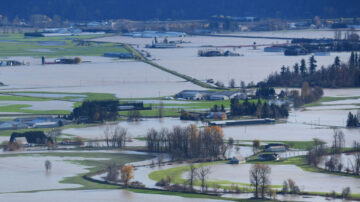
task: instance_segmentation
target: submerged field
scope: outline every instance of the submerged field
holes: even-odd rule
[[[152,156],[140,153],[136,154],[130,154],[118,152],[90,152],[92,151],[84,152],[53,152],[6,154],[0,154],[0,167],[2,183],[0,183],[1,193],[30,191],[63,190],[76,189],[111,188],[111,186],[103,185],[88,181],[82,178],[83,175],[105,169],[109,163],[123,164],[131,162],[141,161],[151,157]],[[44,165],[46,160],[50,160],[52,163],[52,167],[50,171],[46,172]],[[36,182],[38,183],[26,183],[29,182]]]
[[[192,43],[180,44],[182,48],[170,49],[153,49],[145,48],[145,45],[151,43],[152,39],[146,38],[135,38],[120,36],[109,36],[111,37],[99,38],[92,40],[95,41],[112,42],[133,44],[137,47],[142,50],[148,51],[151,55],[155,62],[170,69],[193,77],[203,81],[207,79],[212,79],[223,82],[227,86],[230,79],[235,79],[237,87],[242,80],[248,83],[252,81],[255,83],[266,79],[269,74],[279,70],[283,65],[292,67],[295,63],[299,63],[303,58],[307,61],[311,55],[301,56],[285,56],[281,53],[264,52],[264,46],[259,46],[255,51],[251,46],[254,42],[259,45],[264,44],[268,46],[275,44],[287,43],[289,41],[276,39],[253,39],[241,38],[221,37],[199,36],[188,36],[183,40]],[[243,55],[239,57],[198,57],[197,52],[201,49],[213,49],[217,47],[228,46],[230,47],[222,49],[233,51]],[[316,56],[318,68],[322,66],[327,66],[333,63],[336,56],[339,56],[342,61],[347,61],[351,53],[345,52],[337,53],[333,52],[328,56]],[[241,45],[247,45],[251,47],[233,48],[231,46],[239,46]],[[172,38],[169,40],[178,40],[181,38]]]
[[[147,51],[152,55],[151,60],[167,68],[203,81],[210,78],[221,81],[227,85],[229,80],[235,78],[237,87],[242,80],[248,83],[252,81],[257,82],[266,78],[268,74],[279,70],[282,65],[290,66],[308,56],[286,57],[279,53],[265,53],[262,46],[254,50],[251,46],[232,50],[245,55],[240,57],[201,58],[197,56],[197,51],[205,46],[250,45],[254,42],[267,45],[286,42],[286,40],[191,36],[183,39],[190,42],[177,49],[144,49],[144,44],[151,43],[151,39],[144,39],[116,36],[94,39],[85,46],[79,44],[79,39],[88,41],[89,37],[25,38],[21,35],[0,36],[0,58],[24,61],[25,66],[0,68],[0,79],[5,85],[0,87],[0,114],[4,120],[15,118],[18,114],[69,114],[74,107],[78,106],[85,100],[117,99],[122,102],[133,101],[143,101],[146,106],[152,106],[154,110],[140,111],[144,117],[157,117],[160,103],[163,102],[165,116],[178,116],[181,109],[192,111],[208,110],[216,104],[229,110],[230,101],[191,101],[163,100],[163,96],[172,96],[183,90],[205,89],[183,79],[141,61],[115,59],[100,57],[105,52],[127,52],[120,43],[128,43]],[[106,169],[110,162],[120,164],[131,163],[135,165],[150,164],[154,157],[152,154],[126,151],[91,151],[80,148],[69,147],[70,151],[43,151],[11,153],[0,152],[0,200],[13,201],[23,201],[29,199],[35,201],[50,198],[56,201],[116,201],[120,199],[128,201],[198,201],[197,197],[217,200],[222,198],[209,196],[149,190],[119,190],[119,186],[91,182],[84,179],[83,175]],[[322,99],[299,110],[291,110],[288,120],[279,120],[276,124],[226,127],[223,128],[225,141],[232,137],[240,148],[238,152],[228,152],[227,157],[241,155],[246,157],[253,156],[252,141],[258,139],[264,145],[273,141],[291,145],[296,150],[291,152],[303,155],[305,149],[313,145],[312,138],[319,138],[331,146],[335,129],[343,131],[345,135],[345,147],[351,147],[354,141],[360,141],[360,130],[345,128],[348,111],[355,113],[360,107],[360,89],[325,89],[325,94]],[[303,191],[327,193],[332,191],[341,192],[344,187],[350,186],[353,194],[360,195],[359,178],[326,173],[306,166],[301,156],[277,163],[272,163],[271,188],[280,189],[283,181],[292,177]],[[80,136],[88,140],[96,140],[104,147],[104,132],[109,125],[122,127],[128,130],[128,137],[134,141],[127,143],[127,149],[144,149],[146,145],[146,133],[152,128],[159,130],[163,128],[171,129],[176,126],[186,126],[193,124],[200,128],[207,126],[206,122],[182,121],[177,118],[144,118],[137,122],[129,122],[123,117],[117,122],[104,125],[69,125],[62,127],[62,134],[59,140]],[[218,183],[224,188],[229,188],[233,184],[248,188],[250,164],[228,165],[224,162],[206,163],[201,166],[211,166],[212,171],[209,180],[212,184]],[[135,170],[135,180],[142,182],[148,187],[155,188],[156,181],[173,174],[175,182],[182,183],[187,176],[188,164],[174,164],[161,167],[140,167]],[[80,56],[84,62],[78,65],[41,65],[41,55],[47,56],[47,62],[63,56]],[[317,57],[318,67],[332,63],[336,55],[342,60],[347,60],[350,53],[331,53],[331,56]],[[286,36],[297,36],[296,32],[288,33],[248,33],[252,35]],[[7,140],[14,130],[0,131],[0,141]],[[330,36],[329,32],[300,32],[301,35]],[[53,167],[50,172],[45,172],[44,160],[51,160]],[[34,129],[24,129],[17,132],[29,131]],[[197,199],[179,198],[181,197],[194,197]],[[119,112],[125,117],[128,112]],[[50,128],[41,130],[48,132]]]

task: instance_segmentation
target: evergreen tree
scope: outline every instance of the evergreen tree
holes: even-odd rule
[[[294,70],[294,72],[297,76],[299,73],[299,65],[300,64],[296,63],[293,68]]]
[[[341,63],[339,56],[336,56],[334,62],[334,66],[336,67],[340,67],[340,61]]]
[[[301,60],[300,68],[301,76],[304,77],[306,76],[306,70],[307,72],[306,63],[304,59]]]
[[[309,60],[310,66],[309,68],[310,74],[314,74],[316,70],[317,65],[316,64],[317,62],[314,56],[312,55]]]

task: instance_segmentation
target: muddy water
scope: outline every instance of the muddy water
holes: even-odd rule
[[[159,202],[166,202],[170,201],[175,202],[190,201],[188,202],[205,201],[216,201],[216,200],[184,198],[183,197],[173,196],[154,194],[144,194],[136,193],[124,190],[79,190],[75,191],[53,191],[30,193],[16,193],[0,194],[0,201],[17,202],[29,201],[30,202],[43,202],[48,201],[61,202],[65,201],[70,202],[76,202],[83,201],[96,202],[100,201],[117,202],[121,201],[125,202],[130,201],[138,202],[136,201]]]
[[[277,200],[286,201],[300,201],[304,202],[306,201],[313,202],[311,201],[322,202],[332,201],[335,202],[343,202],[347,200],[338,199],[334,199],[325,197],[317,196],[308,196],[290,195],[282,195],[278,194],[276,198]],[[246,193],[244,194],[225,194],[221,196],[231,198],[247,199],[253,197],[253,194],[251,193]]]

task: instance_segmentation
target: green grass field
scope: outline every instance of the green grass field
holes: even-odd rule
[[[344,100],[353,99],[359,99],[360,97],[360,96],[344,97],[329,97],[325,96],[323,97],[317,101],[309,104],[303,105],[306,107],[323,106],[324,106],[323,102],[328,102]]]
[[[186,172],[190,170],[190,166],[178,166],[180,167],[176,167],[157,171],[155,171],[149,174],[149,178],[155,181],[159,181],[162,179],[167,179],[167,177],[171,177],[172,178],[172,182],[170,183],[179,184],[183,184],[188,180],[181,177]],[[212,180],[210,181],[206,181],[210,188],[218,184],[221,188],[226,189],[231,189],[232,184],[233,185],[237,185],[246,190],[251,191],[250,184],[246,183],[227,181],[229,180]],[[195,167],[197,168],[205,166],[209,166],[219,164],[224,164],[228,162],[229,161],[216,161],[214,162],[210,162],[194,164]],[[195,186],[200,186],[201,182],[198,180],[195,181]],[[271,185],[272,188],[279,188],[282,186],[276,185]]]
[[[44,56],[51,57],[74,56],[102,56],[106,52],[128,52],[123,46],[115,43],[104,43],[92,42],[87,46],[82,46],[77,43],[78,40],[82,40],[94,38],[94,36],[75,36],[53,37],[26,37],[22,34],[10,34],[6,35],[0,35],[0,57],[13,56],[33,56],[37,57]],[[44,42],[57,42],[60,43],[56,45],[50,44],[44,44]]]
[[[15,93],[37,93],[33,96],[29,95],[24,96],[12,95],[10,94],[16,92],[4,92],[0,93],[0,101],[9,101],[10,105],[4,106],[0,106],[0,112],[15,112],[19,113],[38,114],[70,114],[72,111],[64,110],[40,110],[24,109],[32,106],[29,104],[11,104],[11,101],[27,101],[31,102],[36,101],[56,101],[54,100],[70,101],[73,99],[80,98],[84,95],[86,96],[85,101],[104,100],[115,100],[117,99],[114,94],[104,93],[72,93],[50,92],[35,92],[37,91],[31,92],[32,91],[26,92],[21,92],[19,91]],[[38,93],[43,94],[68,94],[72,96],[57,98],[36,97]],[[74,107],[80,106],[82,102],[78,101],[79,102],[74,102]]]

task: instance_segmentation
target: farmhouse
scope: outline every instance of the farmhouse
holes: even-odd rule
[[[10,142],[15,142],[20,139],[22,138],[26,138],[26,142],[32,144],[45,144],[48,142],[53,143],[53,142],[52,138],[46,136],[43,131],[28,131],[30,132],[18,133],[12,133],[10,138]]]

